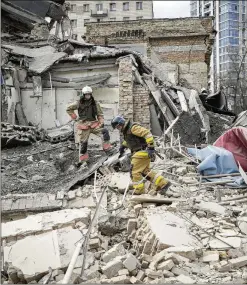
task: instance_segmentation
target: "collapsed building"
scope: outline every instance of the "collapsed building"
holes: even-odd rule
[[[246,179],[243,173],[231,169],[225,174],[207,178],[197,171],[199,166],[199,152],[197,148],[194,157],[185,150],[185,146],[211,143],[232,126],[233,117],[206,109],[198,94],[202,85],[194,85],[189,74],[185,85],[181,77],[173,77],[174,69],[168,76],[171,80],[161,71],[169,67],[165,62],[157,65],[151,59],[131,49],[106,46],[114,42],[83,43],[68,39],[51,43],[42,37],[20,39],[10,30],[10,34],[2,34],[2,121],[1,125],[2,159],[1,171],[2,181],[2,242],[3,250],[2,275],[6,283],[45,283],[81,283],[85,282],[111,284],[170,283],[242,282],[247,280],[246,197],[244,186],[231,188],[236,179]],[[90,151],[94,154],[87,170],[74,167],[78,154],[74,141],[74,129],[65,111],[67,103],[77,99],[84,85],[92,86],[95,99],[100,101],[104,112],[106,125],[109,129],[111,117],[119,113],[152,129],[160,156],[151,166],[172,180],[172,186],[166,196],[154,195],[150,184],[146,180],[146,194],[136,197],[127,192],[131,185],[129,172],[124,172],[123,165],[117,158],[118,154],[108,157],[102,153],[97,140],[90,140]],[[205,25],[204,33],[194,34],[190,38],[201,42],[204,36],[207,43],[199,53],[207,58],[210,52],[210,19],[193,21],[195,27],[202,21],[201,30]],[[178,38],[188,38],[188,26],[183,37],[181,27],[186,20],[181,19],[177,28]],[[243,126],[247,114],[243,114],[234,124]],[[119,135],[111,131],[112,142],[119,143]],[[179,20],[164,21],[169,28]],[[202,75],[206,83],[207,72],[204,64]],[[181,56],[188,48],[175,51]],[[197,51],[189,51],[195,60]],[[184,68],[178,64],[178,71]],[[72,257],[77,252],[76,261]],[[170,48],[164,51],[169,54]],[[150,40],[157,43],[156,39]]]

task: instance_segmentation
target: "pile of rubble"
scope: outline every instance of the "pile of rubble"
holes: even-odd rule
[[[8,123],[5,123],[1,122],[1,148],[7,147],[7,148],[19,146],[25,146],[30,145],[38,140],[42,140],[42,132],[38,130],[37,129],[36,127],[28,126],[13,125]]]
[[[125,199],[122,193],[128,187],[130,179],[129,173],[116,172],[110,167],[101,166],[98,170],[101,174],[95,175],[82,186],[78,185],[69,190],[61,190],[54,194],[44,194],[7,195],[2,197],[4,201],[2,233],[5,266],[1,271],[6,278],[5,283],[60,283],[64,278],[76,246],[87,234],[100,197],[105,186],[108,185],[99,208],[99,213],[91,232],[86,255],[81,249],[68,283],[136,284],[181,283],[187,284],[200,283],[247,283],[247,213],[245,189],[231,189],[219,184],[210,182],[200,182],[195,167],[188,158],[175,156],[170,160],[166,154],[166,160],[158,160],[153,163],[152,167],[158,170],[171,180],[173,184],[167,193],[166,197],[152,194],[153,189],[147,180],[146,184],[147,194],[135,196],[128,193]],[[81,278],[82,266],[84,274]]]

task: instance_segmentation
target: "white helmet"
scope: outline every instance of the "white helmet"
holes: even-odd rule
[[[88,86],[86,86],[82,89],[82,93],[85,94],[92,94],[92,88]]]

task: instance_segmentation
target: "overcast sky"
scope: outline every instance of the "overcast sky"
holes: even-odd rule
[[[154,15],[155,18],[170,18],[189,17],[190,15],[190,1],[153,1]]]

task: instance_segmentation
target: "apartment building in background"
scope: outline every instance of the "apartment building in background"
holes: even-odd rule
[[[94,22],[117,21],[139,20],[144,19],[153,19],[153,1],[116,1],[81,1],[65,1],[70,4],[70,10],[68,14],[71,21],[72,27],[72,38],[80,41],[86,32],[86,28],[84,25],[85,23]]]
[[[190,1],[190,13],[191,17],[197,17],[214,16],[214,28],[217,32],[214,46],[212,54],[211,65],[210,84],[210,88],[213,92],[219,87],[220,79],[224,77],[227,73],[231,72],[231,77],[237,76],[237,72],[235,72],[237,59],[236,54],[239,54],[239,58],[246,52],[247,38],[247,34],[246,30],[247,26],[247,19],[246,12],[247,0],[230,0],[226,1],[200,0],[198,1]],[[246,70],[247,58],[245,58],[245,73],[240,76],[247,76]]]

